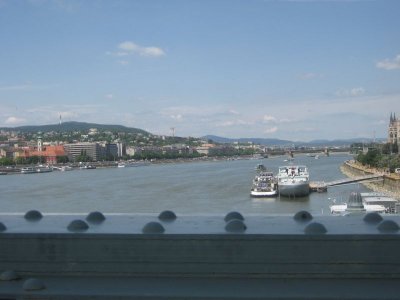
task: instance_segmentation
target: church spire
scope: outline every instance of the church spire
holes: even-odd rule
[[[393,113],[391,113],[390,118],[390,125],[393,121]]]

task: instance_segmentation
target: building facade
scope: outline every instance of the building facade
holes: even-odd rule
[[[400,145],[400,121],[396,116],[395,114],[391,114],[390,119],[388,131],[388,143]]]
[[[66,154],[67,154],[70,161],[75,161],[75,159],[83,153],[86,153],[93,161],[97,161],[100,159],[101,153],[101,149],[99,144],[95,143],[83,142],[84,143],[79,143],[65,144],[64,147]]]

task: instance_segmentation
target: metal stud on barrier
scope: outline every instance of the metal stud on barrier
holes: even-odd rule
[[[371,213],[366,214],[363,219],[365,223],[375,224],[379,223],[383,220],[382,216],[379,213],[375,212],[371,212]]]
[[[315,222],[314,222],[312,223],[311,223],[305,227],[304,232],[307,234],[316,234],[316,235],[320,234],[324,234],[328,231],[327,230],[323,224]]]
[[[89,228],[88,224],[85,221],[81,220],[74,220],[67,227],[70,232],[84,232],[88,230]]]
[[[294,219],[299,222],[307,222],[312,220],[313,218],[311,214],[307,211],[299,211],[294,215]]]
[[[394,233],[398,232],[400,228],[398,224],[394,221],[390,220],[384,220],[377,226],[378,230],[382,233]]]
[[[238,212],[234,211],[229,213],[225,216],[225,219],[224,217],[225,222],[229,222],[229,221],[234,219],[244,221],[244,217]]]
[[[164,210],[166,211],[161,212],[158,217],[159,220],[164,221],[173,221],[177,218],[176,214],[172,211],[168,210]]]
[[[1,221],[0,223],[0,232],[3,232],[7,230],[7,228]]]
[[[11,270],[7,270],[0,274],[0,280],[3,281],[9,281],[16,280],[20,278],[18,274],[15,271]]]
[[[23,289],[26,291],[34,291],[46,289],[46,287],[44,283],[39,279],[34,278],[30,278],[25,281],[23,285]]]
[[[237,219],[233,219],[229,221],[228,221],[226,225],[225,224],[225,229],[227,232],[236,233],[242,233],[246,231],[247,227],[244,223],[243,221]]]
[[[104,215],[100,212],[96,211],[89,213],[87,217],[86,218],[87,221],[91,223],[95,223],[96,224],[101,223],[106,219]]]
[[[164,228],[160,223],[156,222],[149,222],[143,227],[142,232],[142,233],[147,234],[160,234],[164,233],[165,229]]]
[[[24,218],[29,221],[38,221],[43,218],[43,216],[40,211],[36,210],[32,210],[28,211],[25,215]]]

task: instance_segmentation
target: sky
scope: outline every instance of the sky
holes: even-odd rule
[[[176,136],[200,137],[209,134],[233,138],[247,137],[288,139],[295,141],[308,141],[316,139],[336,139],[386,137],[390,114],[395,113],[400,117],[400,1],[370,0],[151,0],[0,0],[0,127],[31,125],[57,124],[61,114],[62,122],[75,121],[125,125],[146,130],[154,134],[172,135],[172,127]]]

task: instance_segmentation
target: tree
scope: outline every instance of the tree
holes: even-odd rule
[[[69,162],[68,156],[58,156],[56,157],[57,163],[65,163]]]
[[[0,165],[4,166],[9,165],[13,165],[14,163],[14,162],[11,158],[3,157],[1,158],[0,159]]]
[[[364,165],[369,165],[373,167],[377,167],[381,158],[381,155],[380,155],[378,150],[376,149],[369,149],[367,153],[365,154],[361,153],[357,156],[357,160],[363,164]]]
[[[74,159],[78,162],[91,162],[92,160],[92,158],[88,155],[87,154],[86,150],[81,150],[81,154]]]
[[[20,165],[24,164],[27,164],[27,162],[26,158],[22,157],[18,157],[15,159],[15,163],[18,164],[22,164]]]

